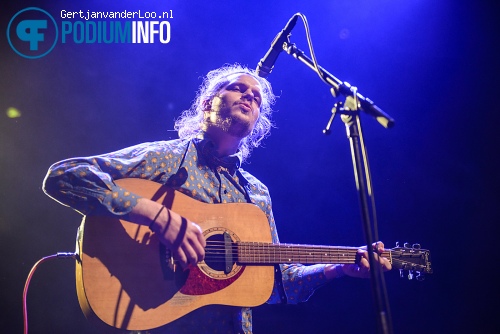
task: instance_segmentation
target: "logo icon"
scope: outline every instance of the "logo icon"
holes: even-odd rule
[[[22,10],[15,14],[9,22],[7,29],[7,39],[12,49],[19,55],[25,58],[32,59],[40,58],[48,54],[56,45],[58,38],[58,27],[53,17],[47,11],[34,7],[30,7]]]

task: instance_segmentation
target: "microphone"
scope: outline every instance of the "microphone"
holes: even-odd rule
[[[279,32],[274,39],[269,50],[260,61],[257,66],[256,70],[257,76],[265,78],[271,73],[275,63],[280,53],[283,49],[283,43],[287,41],[296,23],[298,16],[295,14],[288,22],[284,28],[284,29]]]

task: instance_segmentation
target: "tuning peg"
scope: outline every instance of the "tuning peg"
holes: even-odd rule
[[[404,248],[409,248],[409,246],[410,248],[409,243],[405,242],[404,244]]]
[[[417,271],[417,275],[416,277],[417,281],[421,281],[425,280],[425,275],[420,272]]]
[[[413,279],[414,275],[412,270],[409,270],[408,273],[408,279],[411,280]]]
[[[396,247],[401,247],[399,245],[399,241],[396,242]]]
[[[404,278],[404,270],[403,269],[399,269],[400,277],[400,278]]]
[[[420,249],[421,247],[421,245],[417,243],[415,244],[414,245],[413,243],[412,248],[416,249]]]

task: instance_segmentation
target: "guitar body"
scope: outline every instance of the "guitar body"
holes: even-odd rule
[[[77,294],[81,308],[89,320],[95,320],[115,328],[130,330],[145,330],[160,327],[173,321],[200,307],[216,304],[251,307],[265,303],[270,296],[274,282],[274,267],[270,266],[239,265],[235,262],[227,269],[215,268],[204,260],[195,268],[185,272],[180,268],[174,269],[168,253],[148,227],[111,217],[86,216],[82,222],[77,239],[77,249],[80,258],[76,270]],[[154,200],[200,225],[207,240],[213,238],[220,239],[224,233],[234,242],[243,241],[272,243],[267,217],[257,206],[247,203],[213,204],[202,203],[185,195],[154,182],[137,179],[125,179],[116,181],[118,185],[138,195]]]

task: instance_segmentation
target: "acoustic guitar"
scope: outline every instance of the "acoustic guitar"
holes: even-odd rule
[[[267,217],[257,205],[247,203],[209,204],[195,200],[180,192],[151,181],[130,178],[116,181],[118,185],[134,193],[161,203],[200,226],[207,241],[205,260],[186,272],[177,267],[170,253],[147,227],[116,218],[91,215],[84,217],[77,234],[77,248],[78,258],[76,272],[77,294],[80,305],[87,318],[107,327],[136,331],[157,328],[169,323],[203,306],[215,304],[246,307],[254,307],[265,303],[269,298],[273,289],[275,264],[294,263],[310,264],[321,263],[344,264],[357,262],[357,247],[322,246],[287,244],[273,244]],[[432,272],[429,250],[404,246],[384,251],[382,256],[387,257],[395,268],[405,269],[420,276]]]

